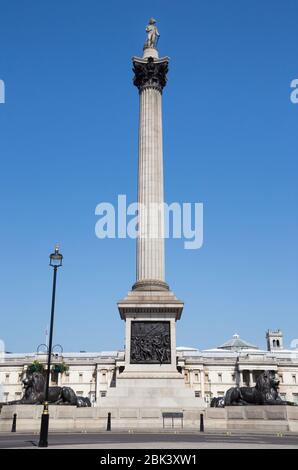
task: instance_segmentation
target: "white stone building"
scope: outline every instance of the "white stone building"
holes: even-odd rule
[[[267,343],[267,350],[263,350],[241,339],[238,335],[234,335],[231,340],[216,348],[202,351],[194,348],[182,347],[177,347],[177,367],[180,373],[184,375],[185,387],[192,390],[195,397],[202,397],[207,406],[213,397],[223,396],[227,389],[233,386],[242,385],[253,386],[259,373],[265,370],[274,370],[280,379],[280,395],[285,399],[298,403],[298,350],[288,350],[283,348],[283,336],[281,331],[272,331],[268,330],[266,335]],[[71,386],[77,394],[90,397],[94,406],[105,406],[105,398],[109,387],[117,387],[117,376],[123,372],[124,356],[124,351],[114,351],[110,352],[87,352],[54,354],[53,359],[53,364],[66,363],[69,367],[68,371],[53,378],[51,385]],[[43,353],[32,353],[18,354],[7,353],[2,356],[0,363],[0,403],[19,399],[22,395],[22,378],[28,366],[35,360],[46,364],[47,356]]]

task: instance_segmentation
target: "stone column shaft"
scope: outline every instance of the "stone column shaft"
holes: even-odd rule
[[[164,244],[164,205],[163,158],[162,129],[162,90],[166,83],[166,75],[168,67],[168,58],[158,59],[156,51],[152,51],[153,57],[133,58],[134,72],[135,72],[134,83],[139,89],[140,102],[139,113],[138,186],[138,217],[139,231],[137,243],[136,283],[133,288],[149,289],[153,288],[168,289],[165,280]]]
[[[164,223],[163,204],[164,200],[163,189],[163,163],[162,140],[161,95],[160,91],[153,87],[145,87],[140,93],[139,149],[138,188],[139,220],[139,236],[137,242],[137,281],[150,280],[155,280],[164,281]]]

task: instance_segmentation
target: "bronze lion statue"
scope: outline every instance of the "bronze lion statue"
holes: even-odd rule
[[[295,405],[294,403],[282,400],[278,393],[279,380],[275,377],[275,372],[266,370],[257,379],[255,387],[233,387],[227,390],[224,398],[214,398],[211,403],[211,407],[221,407],[239,405]]]
[[[8,403],[10,404],[43,404],[45,397],[46,380],[43,374],[39,372],[34,372],[32,373],[27,373],[22,381],[25,390],[23,396],[20,400]],[[67,387],[52,386],[54,387],[49,387],[48,402],[54,404],[72,405],[79,407],[90,407],[91,405],[89,398],[77,396],[72,388]]]

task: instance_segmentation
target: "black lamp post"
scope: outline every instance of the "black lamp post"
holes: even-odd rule
[[[48,350],[48,359],[46,375],[46,386],[45,391],[44,406],[42,415],[41,420],[40,437],[38,447],[48,447],[48,434],[49,420],[48,401],[49,389],[50,373],[52,350],[53,328],[54,318],[55,300],[56,288],[56,284],[57,270],[62,264],[63,255],[59,252],[59,246],[55,245],[55,251],[50,256],[50,264],[53,268],[53,279],[52,300],[51,311],[50,330]]]

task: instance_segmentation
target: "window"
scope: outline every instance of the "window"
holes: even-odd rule
[[[195,391],[195,397],[199,398],[200,396],[201,398],[201,392],[199,391]]]
[[[279,379],[280,383],[283,383],[283,374],[279,374]]]
[[[205,394],[205,398],[204,398],[206,403],[210,403],[210,402],[212,398],[212,393],[208,392],[206,393]]]
[[[79,383],[82,383],[83,381],[83,373],[79,373]]]
[[[187,370],[184,375],[185,379],[185,382],[188,383],[189,381],[189,374]]]
[[[245,386],[249,386],[250,379],[249,375],[249,371],[245,370],[242,373],[243,381],[243,383]]]
[[[5,383],[9,383],[9,381],[10,375],[9,374],[5,374]]]
[[[208,382],[209,382],[209,374],[207,373],[205,373],[205,381]]]
[[[106,393],[108,392],[105,391],[100,391],[100,396],[102,397],[106,397]]]
[[[222,380],[222,373],[218,373],[218,382],[220,382],[221,384]]]
[[[101,374],[100,380],[102,383],[106,383],[107,379],[107,375],[106,371],[102,371]]]
[[[57,385],[58,383],[58,374],[54,372],[52,372],[51,375],[51,381],[53,385]]]
[[[296,384],[297,380],[296,381],[296,376],[294,373],[292,376],[292,383],[295,384]]]
[[[199,382],[199,374],[197,373],[195,373],[195,381],[198,382]]]
[[[224,397],[224,391],[218,391],[217,396],[220,397]]]
[[[10,392],[5,392],[4,394],[5,402],[7,402],[8,401],[9,393]]]
[[[236,378],[235,375],[235,374],[231,374],[231,378],[234,383]]]

